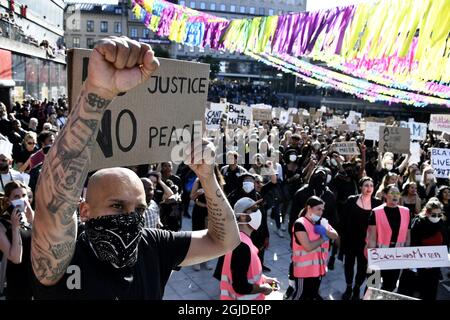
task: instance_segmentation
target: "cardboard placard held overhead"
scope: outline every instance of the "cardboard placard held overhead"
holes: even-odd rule
[[[405,121],[400,121],[400,127],[409,128],[410,128],[411,134],[411,139],[414,140],[425,140],[427,131],[427,126],[429,126],[425,123],[421,123],[412,121],[407,122]]]
[[[431,164],[434,169],[435,173],[435,176],[439,178],[449,178],[450,176],[450,149],[440,148],[432,148],[431,151]]]
[[[355,141],[350,141],[348,142],[336,142],[334,148],[339,154],[344,155],[359,155],[360,153],[359,147]]]
[[[385,123],[377,122],[366,122],[365,125],[365,139],[368,140],[378,141],[379,139],[379,128],[385,125],[383,124]]]
[[[385,126],[381,126],[379,129],[379,147],[382,153],[389,152],[396,153],[400,154],[409,153],[411,140],[410,139],[410,129],[408,128],[393,127]]]
[[[223,114],[225,113],[226,108],[226,104],[222,103],[210,103],[210,108],[205,110],[205,121],[206,129],[209,130],[219,130]]]
[[[429,129],[432,130],[437,131],[446,132],[450,133],[450,114],[431,114],[430,117],[430,122]]]
[[[227,108],[228,124],[228,125],[232,125],[245,127],[250,125],[251,124],[253,120],[252,119],[253,114],[252,113],[252,109],[248,106],[246,105],[228,104]]]
[[[253,116],[253,120],[258,121],[271,121],[272,119],[272,109],[264,109],[253,107],[252,108]]]
[[[171,160],[172,149],[180,142],[191,138],[195,133],[202,135],[200,127],[204,117],[208,91],[209,71],[209,65],[168,59],[159,58],[160,67],[146,82],[118,97],[110,104],[105,112],[95,144],[91,162],[90,170],[94,170],[107,167],[137,165]],[[73,49],[69,55],[69,100],[73,106],[81,90],[82,83],[87,75],[87,69],[88,61],[91,50]]]

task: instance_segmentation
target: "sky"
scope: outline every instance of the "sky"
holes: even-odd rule
[[[314,11],[322,9],[326,9],[339,6],[343,6],[360,3],[363,2],[374,2],[374,0],[307,0],[307,5],[306,10],[309,11]]]

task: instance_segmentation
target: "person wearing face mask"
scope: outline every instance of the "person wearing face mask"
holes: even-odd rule
[[[137,300],[161,300],[168,280],[173,269],[179,266],[188,266],[210,260],[233,250],[240,242],[238,228],[233,211],[215,177],[214,171],[215,147],[204,138],[200,143],[187,144],[183,151],[183,162],[187,163],[200,180],[204,190],[209,212],[214,218],[210,219],[207,230],[188,232],[178,232],[144,228],[144,212],[147,207],[144,186],[135,172],[125,168],[108,168],[99,170],[90,177],[86,191],[86,200],[78,204],[84,183],[89,171],[94,144],[105,110],[119,93],[128,91],[149,79],[160,65],[150,46],[124,37],[109,37],[98,41],[89,58],[88,74],[68,120],[46,157],[36,191],[36,217],[34,221],[31,254],[33,273],[33,292],[35,299]],[[86,230],[78,235],[75,212],[78,206]],[[76,287],[68,286],[74,273],[80,283]],[[74,272],[70,265],[78,266]]]
[[[437,189],[437,182],[436,178],[434,174],[434,169],[430,166],[425,166],[423,169],[422,181],[421,182],[418,189],[420,198],[424,201],[427,201],[436,195]]]
[[[6,208],[0,216],[0,250],[3,254],[4,261],[0,264],[0,281],[2,281],[2,268],[6,268],[6,278],[8,286],[6,292],[6,300],[31,300],[32,296],[30,251],[31,247],[31,227],[34,217],[34,212],[28,200],[28,189],[21,181],[11,181],[5,185],[5,200]],[[0,283],[0,290],[4,284]]]
[[[322,215],[324,210],[325,204],[319,197],[313,196],[308,199],[298,218],[295,222],[292,231],[293,235],[292,240],[292,247],[293,251],[292,256],[293,269],[296,285],[296,290],[293,295],[293,300],[323,300],[319,294],[320,283],[327,271],[327,261],[329,246],[329,239],[336,240],[339,235]]]
[[[381,248],[406,247],[410,245],[410,213],[408,208],[399,205],[401,193],[396,185],[391,184],[383,189],[383,193],[385,200],[384,204],[373,209],[369,219],[369,223],[367,241],[367,248]],[[395,269],[393,270],[381,270],[381,275],[383,282],[381,289],[392,292],[396,287],[401,270]]]
[[[444,222],[443,207],[438,198],[432,197],[427,203],[422,211],[412,220],[411,227],[411,246],[438,246],[445,245],[444,238]],[[440,272],[440,268],[419,268],[417,271],[417,275],[414,287],[418,290],[420,299],[425,300],[436,300],[439,282]],[[406,292],[399,292],[404,294]]]
[[[439,187],[439,189],[437,195],[437,197],[443,206],[443,213],[445,217],[444,222],[445,228],[445,242],[448,248],[450,248],[450,187],[446,185]]]
[[[369,219],[372,209],[381,205],[381,200],[374,197],[373,194],[374,190],[373,179],[369,177],[362,177],[359,182],[359,186],[361,190],[361,194],[349,196],[344,206],[343,213],[340,217],[340,226],[339,231],[341,242],[340,252],[345,257],[344,264],[345,278],[347,286],[342,298],[344,300],[360,300],[360,288],[366,278],[367,260],[364,254]],[[354,267],[356,262],[357,264],[357,271],[354,279]]]
[[[262,265],[258,256],[258,249],[253,243],[250,237],[252,233],[260,227],[262,216],[258,206],[262,200],[258,201],[245,197],[238,200],[234,206],[234,210],[239,228],[241,243],[232,251],[225,255],[221,276],[220,287],[221,291],[220,300],[264,300],[265,296],[279,289],[279,282],[274,278],[267,277],[263,274]]]
[[[299,213],[305,206],[308,199],[313,196],[319,197],[325,204],[323,215],[323,217],[329,221],[331,225],[337,225],[338,221],[336,210],[336,199],[334,194],[326,185],[327,171],[322,167],[318,167],[313,172],[310,178],[309,183],[300,188],[294,195],[292,203],[292,208],[290,213],[289,228],[288,230],[292,230],[293,225],[298,218]],[[285,299],[291,299],[292,295],[295,290],[296,283],[294,280],[293,269],[293,265],[291,262],[289,270],[289,286],[285,294]]]

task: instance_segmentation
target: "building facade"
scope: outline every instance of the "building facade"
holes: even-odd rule
[[[178,4],[197,10],[205,12],[212,15],[230,19],[235,19],[250,18],[260,16],[280,15],[292,12],[301,12],[306,10],[306,0],[181,0]],[[216,59],[220,60],[220,71],[217,78],[262,81],[267,82],[277,77],[276,73],[273,68],[267,66],[241,54],[218,51],[207,48],[199,48],[178,44],[175,53],[178,59],[195,59],[199,56],[209,55]]]
[[[23,0],[19,2],[12,0],[0,0],[0,100],[9,107],[15,101],[21,101],[28,96],[38,99],[46,99],[57,98],[66,93],[66,71],[65,52],[63,42],[64,31],[63,26],[63,20],[64,4],[63,0],[51,0],[45,1]]]

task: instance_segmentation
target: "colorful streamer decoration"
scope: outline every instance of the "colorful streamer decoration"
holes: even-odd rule
[[[443,105],[450,108],[450,0],[386,0],[311,12],[303,12],[284,15],[228,20],[161,0],[130,0],[133,14],[159,36],[187,45],[242,53],[285,72],[291,73],[314,85],[340,90],[370,101],[384,101],[390,103],[402,103],[422,107],[428,105]],[[326,63],[326,67],[307,62],[312,60]]]

